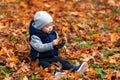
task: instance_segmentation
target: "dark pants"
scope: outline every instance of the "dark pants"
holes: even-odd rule
[[[61,59],[63,58],[57,57],[53,57],[55,58],[49,58],[43,59],[39,59],[39,66],[43,66],[41,67],[45,68],[49,67],[53,64],[51,63],[60,62],[62,65],[62,69],[64,70],[68,70],[72,68],[73,67],[68,61]]]

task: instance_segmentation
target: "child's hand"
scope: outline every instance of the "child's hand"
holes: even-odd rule
[[[64,38],[58,38],[59,41],[57,46],[55,47],[59,48],[62,48],[65,44],[67,42],[67,38],[63,37]]]
[[[63,37],[63,43],[67,43],[67,38],[65,37]]]
[[[53,46],[57,46],[59,44],[59,40],[57,39],[56,39],[52,41]]]
[[[61,38],[59,38],[59,44],[67,43],[67,38],[65,37]]]

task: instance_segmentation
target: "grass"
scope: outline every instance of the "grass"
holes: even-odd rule
[[[96,73],[99,78],[105,78],[106,72],[105,70],[102,70],[98,68],[95,68]]]
[[[93,20],[92,23],[95,24],[99,23],[99,20]]]
[[[80,44],[80,47],[83,48],[90,48],[91,44],[90,41],[86,41],[86,43],[84,44]]]
[[[68,43],[66,43],[65,46],[68,47],[71,45]]]
[[[74,41],[78,43],[79,43],[81,48],[89,48],[91,45],[91,41],[86,41],[84,44],[80,42],[83,42],[83,38],[81,37],[79,37],[74,40]]]
[[[6,78],[6,75],[11,75],[12,73],[12,71],[7,68],[8,67],[2,66],[0,64],[0,69],[2,76],[1,75],[0,80],[2,80]]]
[[[90,66],[94,68],[102,68],[103,65],[91,63]]]
[[[77,61],[80,61],[84,58],[82,56],[78,58],[77,57]]]
[[[102,20],[106,20],[105,19],[110,17],[110,15],[106,14],[102,17]]]
[[[98,33],[95,31],[90,31],[90,33],[88,34],[92,35]]]
[[[108,68],[113,69],[120,70],[120,66],[119,66],[114,63],[109,63]]]
[[[108,30],[108,26],[105,26],[100,29],[104,31]]]
[[[74,41],[78,43],[82,42],[83,40],[83,38],[81,37],[79,37],[74,40]]]
[[[112,10],[112,14],[114,15],[118,13],[120,13],[120,9],[118,8],[116,8]]]
[[[116,30],[117,33],[120,33],[120,28],[119,26]]]

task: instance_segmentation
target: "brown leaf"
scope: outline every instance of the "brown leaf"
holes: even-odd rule
[[[120,37],[115,43],[116,48],[117,47],[120,47]]]

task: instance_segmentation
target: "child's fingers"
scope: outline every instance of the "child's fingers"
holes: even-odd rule
[[[54,41],[52,42],[54,46],[58,45],[59,44],[59,40],[58,39],[54,39],[56,40],[52,40]]]

